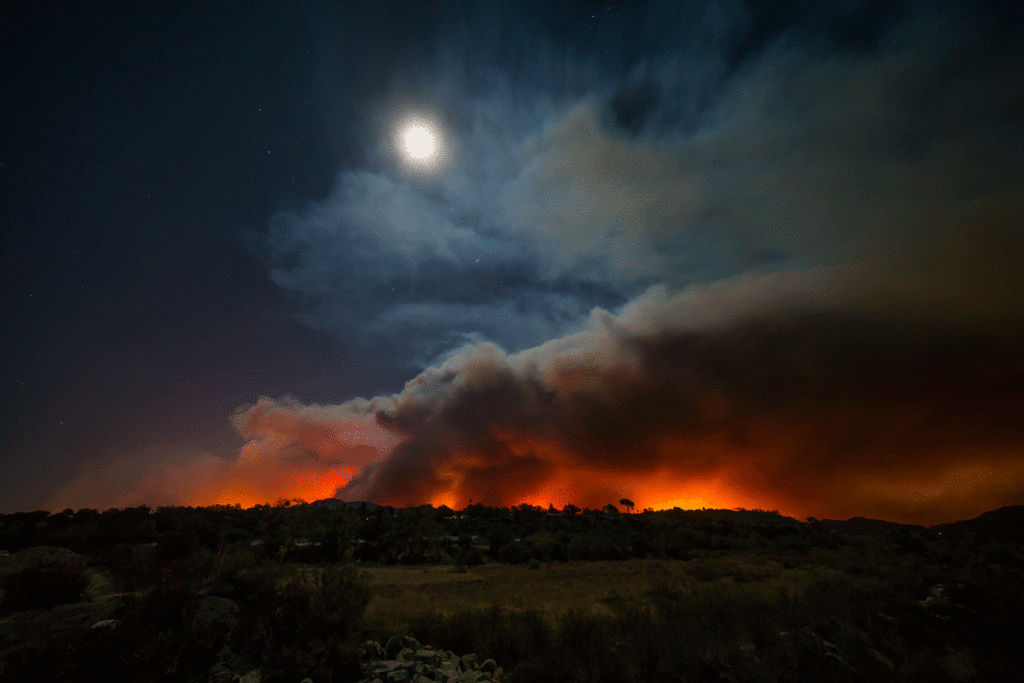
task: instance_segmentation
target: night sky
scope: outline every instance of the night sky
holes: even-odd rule
[[[602,505],[628,496],[639,507],[748,507],[821,517],[867,516],[929,525],[1024,501],[1024,25],[1019,12],[998,3],[870,2],[620,2],[222,3],[197,8],[47,3],[4,12],[0,112],[0,233],[4,263],[0,510],[275,502],[278,498],[369,500],[387,504]],[[422,162],[406,153],[402,134],[414,122],[432,130],[437,153]]]

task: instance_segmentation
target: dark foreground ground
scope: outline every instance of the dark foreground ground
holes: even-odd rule
[[[0,539],[10,554],[0,558],[0,681],[30,680],[318,682],[370,680],[374,670],[399,681],[414,665],[389,669],[373,662],[366,640],[387,644],[395,636],[412,636],[427,647],[422,656],[439,660],[422,670],[436,680],[492,679],[506,681],[1017,681],[1024,659],[1016,634],[1024,605],[1024,561],[1017,508],[1003,509],[973,521],[929,529],[858,520],[803,523],[762,511],[622,514],[611,511],[471,510],[420,508],[409,511],[281,505],[255,515],[232,508],[142,510],[100,513],[30,513],[0,517]],[[458,667],[460,656],[472,653],[478,667]],[[446,657],[456,664],[440,674]]]

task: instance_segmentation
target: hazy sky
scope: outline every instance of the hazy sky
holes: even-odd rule
[[[926,523],[948,521],[1024,500],[1024,53],[1021,14],[998,3],[862,2],[619,2],[559,3],[222,3],[202,10],[53,7],[5,22],[0,195],[5,311],[0,510],[272,501],[282,497],[365,499],[383,503],[602,505],[628,496],[641,507],[758,507],[820,517],[869,516]],[[434,129],[440,154],[424,166],[404,155],[400,132],[413,119]]]

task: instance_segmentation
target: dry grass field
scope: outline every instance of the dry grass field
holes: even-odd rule
[[[716,551],[688,561],[658,560],[595,561],[544,564],[538,569],[529,569],[527,565],[484,564],[458,574],[451,565],[416,567],[380,567],[368,569],[372,596],[366,618],[375,631],[400,632],[423,614],[450,615],[464,610],[489,608],[496,605],[506,609],[539,611],[552,623],[571,609],[590,612],[596,615],[612,615],[609,605],[621,601],[652,608],[661,595],[699,593],[709,599],[776,601],[782,592],[797,598],[818,580],[852,581],[864,584],[874,583],[870,576],[851,577],[839,569],[818,565],[785,568],[777,560],[747,553]]]

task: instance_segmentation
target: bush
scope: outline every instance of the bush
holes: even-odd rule
[[[326,632],[344,636],[354,633],[361,620],[370,596],[367,576],[350,565],[329,565],[309,572],[293,580],[281,590],[278,617],[298,629],[309,630],[311,636],[322,635]]]
[[[354,680],[359,676],[357,642],[369,596],[367,575],[350,565],[328,565],[305,570],[278,566],[248,570],[234,580],[245,582],[241,594],[241,620],[232,637],[232,649],[245,659],[270,669],[294,673],[296,678],[310,677],[323,682]],[[271,677],[270,681],[293,680]]]
[[[5,610],[14,611],[29,609],[45,609],[56,606],[80,601],[89,583],[89,578],[82,568],[62,566],[43,566],[24,569],[11,574],[3,580],[4,596],[2,605]]]
[[[532,559],[529,563],[528,568],[532,570],[540,569],[541,565],[540,561],[536,559]]]
[[[484,564],[484,558],[476,547],[461,548],[455,555],[455,562],[456,566],[478,566]]]

